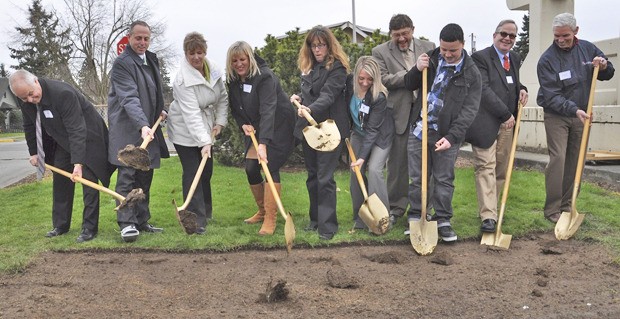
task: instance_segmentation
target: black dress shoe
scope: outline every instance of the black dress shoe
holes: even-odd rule
[[[316,223],[312,222],[302,230],[307,231],[316,231],[318,229],[318,225]]]
[[[46,233],[45,237],[54,237],[62,235],[68,232],[67,230],[63,230],[58,228],[54,228],[54,229]]]
[[[323,234],[319,234],[319,239],[324,240],[331,240],[334,236],[336,234],[332,233],[327,233]]]
[[[91,231],[87,229],[83,229],[81,233],[77,238],[76,240],[79,244],[80,243],[92,240],[96,235],[96,232]]]
[[[486,219],[482,221],[481,228],[481,232],[490,233],[495,232],[496,228],[496,221],[492,219]]]
[[[147,223],[138,228],[138,229],[140,232],[157,233],[163,232],[164,229],[162,228],[156,227],[150,224]]]
[[[195,234],[199,235],[203,235],[206,234],[206,228],[204,227],[200,227],[196,228]]]

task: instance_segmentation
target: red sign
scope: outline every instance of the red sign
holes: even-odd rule
[[[129,41],[128,36],[123,36],[125,37],[121,38],[117,45],[117,54],[119,55],[123,52],[125,48],[129,43]]]

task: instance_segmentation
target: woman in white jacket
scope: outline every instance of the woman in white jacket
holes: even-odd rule
[[[184,199],[185,199],[203,156],[211,157],[211,149],[215,136],[219,134],[227,122],[228,104],[228,98],[224,82],[224,73],[206,58],[207,44],[202,34],[193,32],[186,35],[183,46],[185,56],[173,84],[173,92],[174,100],[171,104],[168,117],[168,137],[175,147],[183,168],[182,182]],[[197,214],[198,227],[196,233],[205,234],[207,222],[212,218],[212,203],[210,181],[213,169],[213,159],[208,159],[195,192],[187,209]]]

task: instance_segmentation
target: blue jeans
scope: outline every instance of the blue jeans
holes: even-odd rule
[[[432,218],[440,224],[449,223],[452,216],[453,216],[452,201],[454,190],[454,181],[455,177],[454,168],[460,145],[453,145],[447,150],[439,152],[435,152],[435,139],[429,137],[428,154],[428,165],[427,169],[429,181],[432,179],[433,186],[430,195],[430,199],[434,206],[435,216]],[[408,167],[410,180],[408,194],[410,205],[409,216],[419,216],[421,213],[421,185],[422,141],[411,134],[408,143]]]

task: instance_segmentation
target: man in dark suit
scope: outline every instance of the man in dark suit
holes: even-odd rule
[[[398,218],[402,217],[407,209],[408,203],[408,163],[407,144],[410,126],[409,120],[413,102],[417,96],[417,91],[413,92],[405,88],[404,75],[414,66],[419,55],[434,49],[436,45],[432,42],[418,39],[413,37],[414,27],[412,20],[405,14],[395,14],[389,22],[389,29],[392,40],[379,45],[372,50],[372,55],[379,64],[381,71],[381,81],[388,90],[388,106],[393,108],[393,116],[395,123],[395,132],[387,163],[387,184],[390,209],[390,221],[392,226]]]
[[[30,164],[38,167],[39,161],[37,146],[37,115],[40,119],[40,129],[49,137],[42,139],[45,152],[45,162],[69,172],[73,175],[94,182],[101,181],[103,185],[108,186],[110,182],[110,176],[113,170],[107,159],[108,133],[104,120],[93,106],[82,94],[66,83],[37,77],[26,70],[18,70],[9,77],[11,91],[23,102],[21,106],[25,134],[30,155]],[[55,237],[68,232],[70,228],[75,185],[72,181],[54,172],[53,177],[53,204],[52,213],[53,229],[47,233],[45,237]],[[82,230],[76,242],[89,241],[95,237],[98,231],[99,207],[99,191],[83,185],[83,198],[84,204]]]
[[[148,50],[151,38],[150,26],[145,21],[134,21],[129,28],[129,44],[122,53],[114,62],[110,76],[110,91],[108,96],[109,150],[109,161],[119,169],[115,191],[125,197],[132,189],[139,188],[143,189],[146,199],[132,207],[127,206],[118,210],[117,221],[121,230],[121,238],[127,242],[135,241],[141,232],[147,232],[151,233],[162,232],[162,228],[152,226],[149,222],[151,216],[149,208],[150,188],[153,177],[154,169],[160,167],[160,158],[170,157],[160,126],[155,132],[150,129],[161,115],[165,119],[167,114],[164,108],[162,82],[159,65],[159,61],[156,55]],[[145,138],[151,140],[147,148],[149,155],[150,167],[148,171],[137,170],[120,162],[117,157],[118,151],[130,144],[139,146]]]
[[[493,45],[480,51],[475,52],[472,56],[481,73],[482,83],[482,96],[479,110],[476,118],[467,133],[466,140],[472,144],[474,160],[475,178],[479,210],[479,215],[482,221],[481,232],[494,232],[496,228],[497,216],[497,202],[504,185],[507,171],[515,123],[515,119],[518,109],[518,102],[526,105],[528,97],[527,89],[519,82],[519,70],[521,63],[521,58],[518,53],[511,51],[517,37],[517,24],[512,20],[501,20],[493,34]]]

